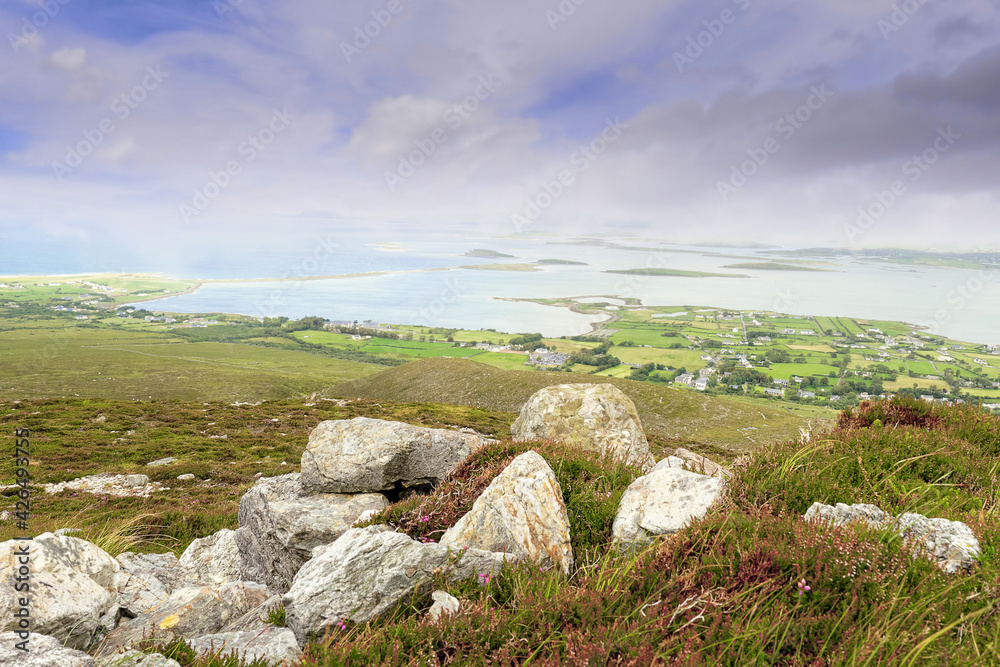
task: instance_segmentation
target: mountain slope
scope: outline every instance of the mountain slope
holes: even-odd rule
[[[807,425],[809,418],[784,407],[760,406],[740,400],[713,397],[674,387],[614,378],[551,372],[508,371],[468,360],[437,358],[411,362],[358,380],[342,383],[323,393],[331,396],[367,398],[387,401],[448,403],[516,413],[533,393],[544,387],[564,383],[612,383],[625,392],[636,404],[648,436],[665,444],[678,442],[695,443],[726,450],[732,455],[775,440],[799,438],[799,428]]]

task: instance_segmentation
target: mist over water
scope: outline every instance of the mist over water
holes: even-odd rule
[[[430,243],[409,243],[390,247],[359,243],[344,247],[325,261],[310,261],[308,252],[269,258],[262,266],[243,261],[238,267],[217,262],[210,272],[185,276],[204,278],[297,277],[388,271],[394,273],[323,280],[206,284],[195,293],[144,303],[144,307],[177,312],[236,312],[256,316],[320,316],[336,320],[369,320],[459,328],[542,333],[548,336],[578,335],[591,331],[591,323],[604,319],[539,304],[497,300],[604,296],[639,299],[645,306],[708,306],[744,310],[768,310],[808,316],[839,316],[908,322],[954,339],[983,343],[1000,343],[1000,281],[990,272],[944,268],[916,267],[844,259],[823,267],[823,272],[728,269],[726,265],[767,259],[759,251],[649,245],[652,250],[634,250],[508,239],[440,239]],[[749,278],[634,276],[604,272],[650,267],[727,274],[745,274]],[[461,269],[464,265],[537,262],[540,258],[585,262],[586,266],[547,264],[528,272]],[[474,248],[485,248],[514,257],[492,258],[462,256]],[[452,267],[445,271],[414,271]],[[284,264],[279,275],[272,268]]]

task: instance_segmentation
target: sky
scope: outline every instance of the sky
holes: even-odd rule
[[[38,252],[80,244],[153,253],[183,253],[197,243],[261,250],[288,237],[330,229],[392,242],[432,231],[475,235],[608,234],[676,240],[860,247],[897,246],[966,249],[1000,247],[1000,5],[994,0],[634,0],[612,3],[595,0],[365,0],[343,4],[316,0],[4,0],[0,13],[0,248]]]

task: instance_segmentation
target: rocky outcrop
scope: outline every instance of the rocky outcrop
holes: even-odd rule
[[[98,661],[98,667],[181,667],[180,663],[172,659],[167,658],[159,653],[145,653],[135,650],[130,650],[123,653],[104,657]]]
[[[159,606],[132,620],[121,623],[117,628],[108,633],[101,644],[100,655],[107,656],[146,640],[168,642],[177,639],[191,639],[221,632],[228,623],[242,617],[250,611],[261,607],[271,595],[265,587],[252,582],[235,582],[216,590],[205,587],[197,588],[183,588],[175,591]]]
[[[458,599],[444,591],[438,590],[432,593],[433,604],[427,613],[433,621],[439,621],[443,616],[445,617],[457,614],[460,609],[460,604]]]
[[[380,526],[350,529],[334,543],[321,550],[300,569],[289,591],[283,597],[287,626],[292,629],[300,645],[304,645],[309,634],[314,632],[321,636],[341,620],[363,623],[390,609],[401,600],[409,598],[414,592],[428,589],[436,572],[445,572],[451,581],[498,572],[505,561],[514,560],[514,556],[472,549],[453,550],[439,544],[424,544]]]
[[[695,453],[683,448],[678,448],[674,451],[673,456],[684,460],[687,464],[688,469],[711,477],[719,477],[725,479],[731,476],[731,472],[726,468],[703,456]]]
[[[522,408],[511,429],[514,439],[525,440],[553,439],[607,456],[649,470],[654,464],[635,404],[621,390],[610,384],[565,384],[544,388],[533,395]]]
[[[200,656],[211,655],[221,657],[236,656],[248,663],[257,660],[263,660],[272,665],[284,663],[290,664],[299,660],[303,654],[291,629],[271,625],[263,630],[253,631],[227,632],[207,635],[188,641],[189,646]]]
[[[27,651],[16,648],[18,644],[26,640],[15,632],[0,632],[0,664],[9,667],[95,667],[94,659],[82,651],[63,646],[61,641],[54,637],[32,632],[24,646]]]
[[[183,553],[179,560],[179,566],[197,574],[202,581],[211,586],[220,586],[240,580],[242,568],[240,553],[236,542],[235,531],[225,529],[207,537],[194,540]]]
[[[893,530],[913,548],[914,556],[923,555],[935,562],[945,573],[952,574],[961,569],[969,570],[974,566],[976,557],[981,553],[979,542],[970,528],[965,523],[939,518],[929,518],[920,514],[906,513],[895,519],[875,506],[863,504],[848,505],[840,503],[833,507],[816,502],[804,514],[805,520],[820,521],[836,526],[843,526],[855,521],[863,521],[873,528]]]
[[[292,473],[278,477],[261,479],[241,499],[239,509],[240,528],[236,531],[235,540],[241,560],[241,579],[259,582],[280,593],[288,590],[297,571],[310,558],[315,547],[333,542],[341,535],[367,510],[381,510],[389,504],[382,494],[367,494],[353,495],[324,493],[306,496],[301,486],[300,474]]]
[[[949,575],[961,569],[970,570],[981,552],[979,543],[972,531],[965,523],[939,518],[929,518],[915,513],[905,513],[895,520],[894,527],[904,540],[914,545],[918,552],[937,562],[938,566]]]
[[[867,523],[870,527],[881,528],[891,517],[876,506],[868,504],[861,504],[849,505],[842,503],[838,503],[834,506],[825,505],[817,502],[812,505],[803,516],[806,521],[820,521],[835,526],[842,526],[859,521]]]
[[[70,648],[85,649],[91,644],[100,625],[100,620],[114,603],[121,566],[111,556],[93,544],[77,538],[44,533],[29,542],[13,540],[0,544],[0,631],[16,630],[18,621],[14,614],[19,607],[17,599],[25,594],[16,592],[18,569],[23,566],[30,567],[31,631],[40,635],[48,635]],[[23,557],[21,550],[30,550],[30,566],[18,561]]]
[[[358,417],[350,420],[331,420],[322,422],[311,432],[308,444],[301,461],[302,486],[305,493],[363,493],[413,487],[440,482],[463,460],[485,441],[479,436],[450,430],[425,428],[397,422]]]
[[[621,498],[618,512],[612,526],[613,542],[629,544],[641,544],[650,542],[655,536],[677,533],[692,520],[703,517],[722,492],[720,479],[692,472],[679,467],[677,462],[683,460],[674,458],[661,461],[651,473],[636,480],[628,488]]]
[[[121,568],[118,578],[118,589],[113,612],[120,615],[110,621],[102,620],[102,625],[113,630],[122,614],[126,619],[141,615],[163,603],[175,589],[194,586],[199,587],[203,584],[196,574],[183,568],[174,554],[138,554],[127,551],[116,558]]]
[[[532,450],[515,458],[491,483],[475,502],[471,510],[442,535],[441,546],[468,547],[494,552],[505,552],[534,561],[544,566],[558,566],[568,575],[573,564],[569,521],[560,486],[552,470],[541,456]]]

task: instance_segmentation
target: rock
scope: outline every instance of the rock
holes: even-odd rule
[[[125,481],[125,486],[132,487],[141,487],[147,485],[150,481],[148,476],[140,474],[135,474],[131,475],[127,475]]]
[[[128,648],[141,641],[152,640],[165,643],[177,639],[198,637],[219,632],[227,623],[242,617],[249,611],[259,607],[271,596],[264,586],[251,582],[236,582],[217,589],[192,587],[175,590],[161,605],[130,621],[123,623],[107,634],[100,650],[100,656],[111,655],[121,648]]]
[[[200,656],[211,655],[222,657],[235,655],[248,663],[257,660],[264,660],[271,664],[290,664],[299,660],[302,656],[302,652],[298,645],[295,635],[290,629],[271,625],[262,631],[229,632],[207,635],[188,641],[189,646]]]
[[[234,530],[223,529],[207,537],[194,540],[187,548],[179,559],[179,565],[197,573],[201,580],[211,586],[219,586],[240,580],[242,565]]]
[[[666,468],[688,469],[689,462],[676,456],[668,456],[657,463],[653,468],[651,472],[654,472]]]
[[[172,457],[165,458],[150,462],[145,465],[148,467],[157,467],[169,465],[176,462],[177,458]]]
[[[676,467],[662,466],[645,476],[634,481],[623,495],[612,528],[613,542],[644,544],[650,542],[655,536],[676,533],[686,526],[691,520],[703,517],[722,492],[720,479],[706,476]]]
[[[69,535],[73,533],[81,532],[83,529],[71,528],[63,528],[55,530],[54,533],[57,536],[62,536]]]
[[[188,474],[183,474],[178,476],[177,479],[180,481],[191,481],[196,479],[195,475],[194,474],[186,473]]]
[[[712,477],[728,478],[731,474],[728,469],[718,464],[703,456],[682,448],[678,448],[674,452],[673,456],[681,459],[687,462],[690,470]]]
[[[610,384],[565,384],[544,388],[532,395],[520,412],[511,429],[514,438],[520,440],[536,440],[553,439],[627,463],[639,466],[645,471],[651,469],[655,461],[649,451],[648,443],[642,429],[639,414],[634,404],[621,390]]]
[[[432,598],[434,601],[428,613],[432,620],[437,621],[441,619],[442,615],[448,616],[457,614],[460,609],[460,605],[459,600],[446,592],[438,590],[432,593]]]
[[[359,524],[364,523],[370,520],[375,516],[382,510],[374,509],[364,511],[353,523],[352,527]]]
[[[573,564],[569,522],[560,486],[552,470],[541,456],[532,450],[515,458],[491,483],[475,502],[471,510],[443,534],[440,542],[441,546],[470,547],[487,551],[512,553],[521,558],[526,558],[545,566],[557,565],[568,575]]]
[[[102,473],[53,484],[45,484],[41,485],[46,494],[55,494],[69,490],[101,495],[106,495],[118,497],[148,497],[155,491],[170,490],[158,482],[149,482],[147,477],[146,484],[137,486],[128,484],[128,478],[131,476]]]
[[[259,632],[265,630],[272,625],[270,619],[271,611],[281,606],[281,595],[274,595],[266,600],[262,605],[248,612],[240,618],[230,622],[222,628],[222,632]]]
[[[475,549],[453,550],[439,544],[422,544],[403,534],[373,526],[364,528],[352,528],[300,569],[289,591],[282,598],[288,627],[293,630],[300,646],[304,645],[310,632],[322,635],[340,620],[348,620],[363,623],[390,609],[403,599],[407,599],[416,591],[425,590],[430,586],[436,570],[446,572],[451,581],[499,571],[504,562],[515,560],[512,555],[487,552]]]
[[[15,632],[0,632],[0,665],[12,667],[95,667],[94,659],[82,651],[64,647],[61,641],[51,636],[37,633],[33,627],[27,643],[28,652],[17,649],[16,644],[26,641]]]
[[[863,521],[872,527],[877,528],[882,527],[891,517],[875,505],[862,504],[848,505],[840,502],[833,507],[816,502],[811,505],[803,517],[807,521],[814,521],[818,520],[836,526],[843,526],[856,521]]]
[[[301,461],[302,486],[306,493],[362,493],[413,487],[440,482],[463,460],[483,443],[483,439],[477,436],[449,430],[418,427],[403,423],[362,417],[347,420],[330,420],[322,422],[313,430]]]
[[[25,595],[15,590],[17,571],[23,565],[24,551],[30,561],[30,598],[31,632],[40,635],[48,635],[70,648],[85,649],[89,647],[99,627],[99,621],[113,605],[120,566],[116,560],[95,545],[77,538],[44,533],[29,541],[11,540],[0,544],[0,632],[18,629],[14,612],[19,609],[18,598]]]
[[[287,592],[297,571],[310,558],[315,547],[334,542],[364,512],[371,509],[380,510],[388,505],[387,499],[380,494],[345,495],[341,494],[322,494],[303,496],[299,472],[273,478],[262,478],[241,499],[239,509],[239,527],[235,536],[242,563],[241,579],[262,583],[275,592]]]
[[[839,527],[855,521],[863,521],[875,529],[890,528],[913,547],[913,557],[923,555],[934,561],[945,573],[952,574],[960,569],[971,570],[980,551],[980,546],[973,532],[965,523],[939,518],[930,518],[914,513],[906,513],[895,519],[874,505],[859,504],[851,505],[840,503],[833,507],[816,502],[810,507],[804,516],[807,521],[819,520]]]
[[[952,574],[961,569],[970,570],[975,562],[975,558],[981,553],[979,543],[972,531],[965,523],[939,518],[928,518],[920,514],[907,513],[898,517],[895,522],[895,528],[904,539],[916,547],[916,554],[922,552],[935,561],[944,572]]]
[[[107,656],[98,661],[98,667],[181,667],[177,661],[168,658],[158,653],[144,653],[137,650],[129,650],[123,653]]]
[[[164,602],[175,589],[190,587],[199,587],[203,584],[196,574],[182,568],[176,556],[172,553],[160,554],[140,554],[126,552],[119,555],[116,560],[121,565],[114,611],[128,618],[133,618],[148,612]],[[117,618],[111,623],[102,623],[111,630],[117,625]]]

